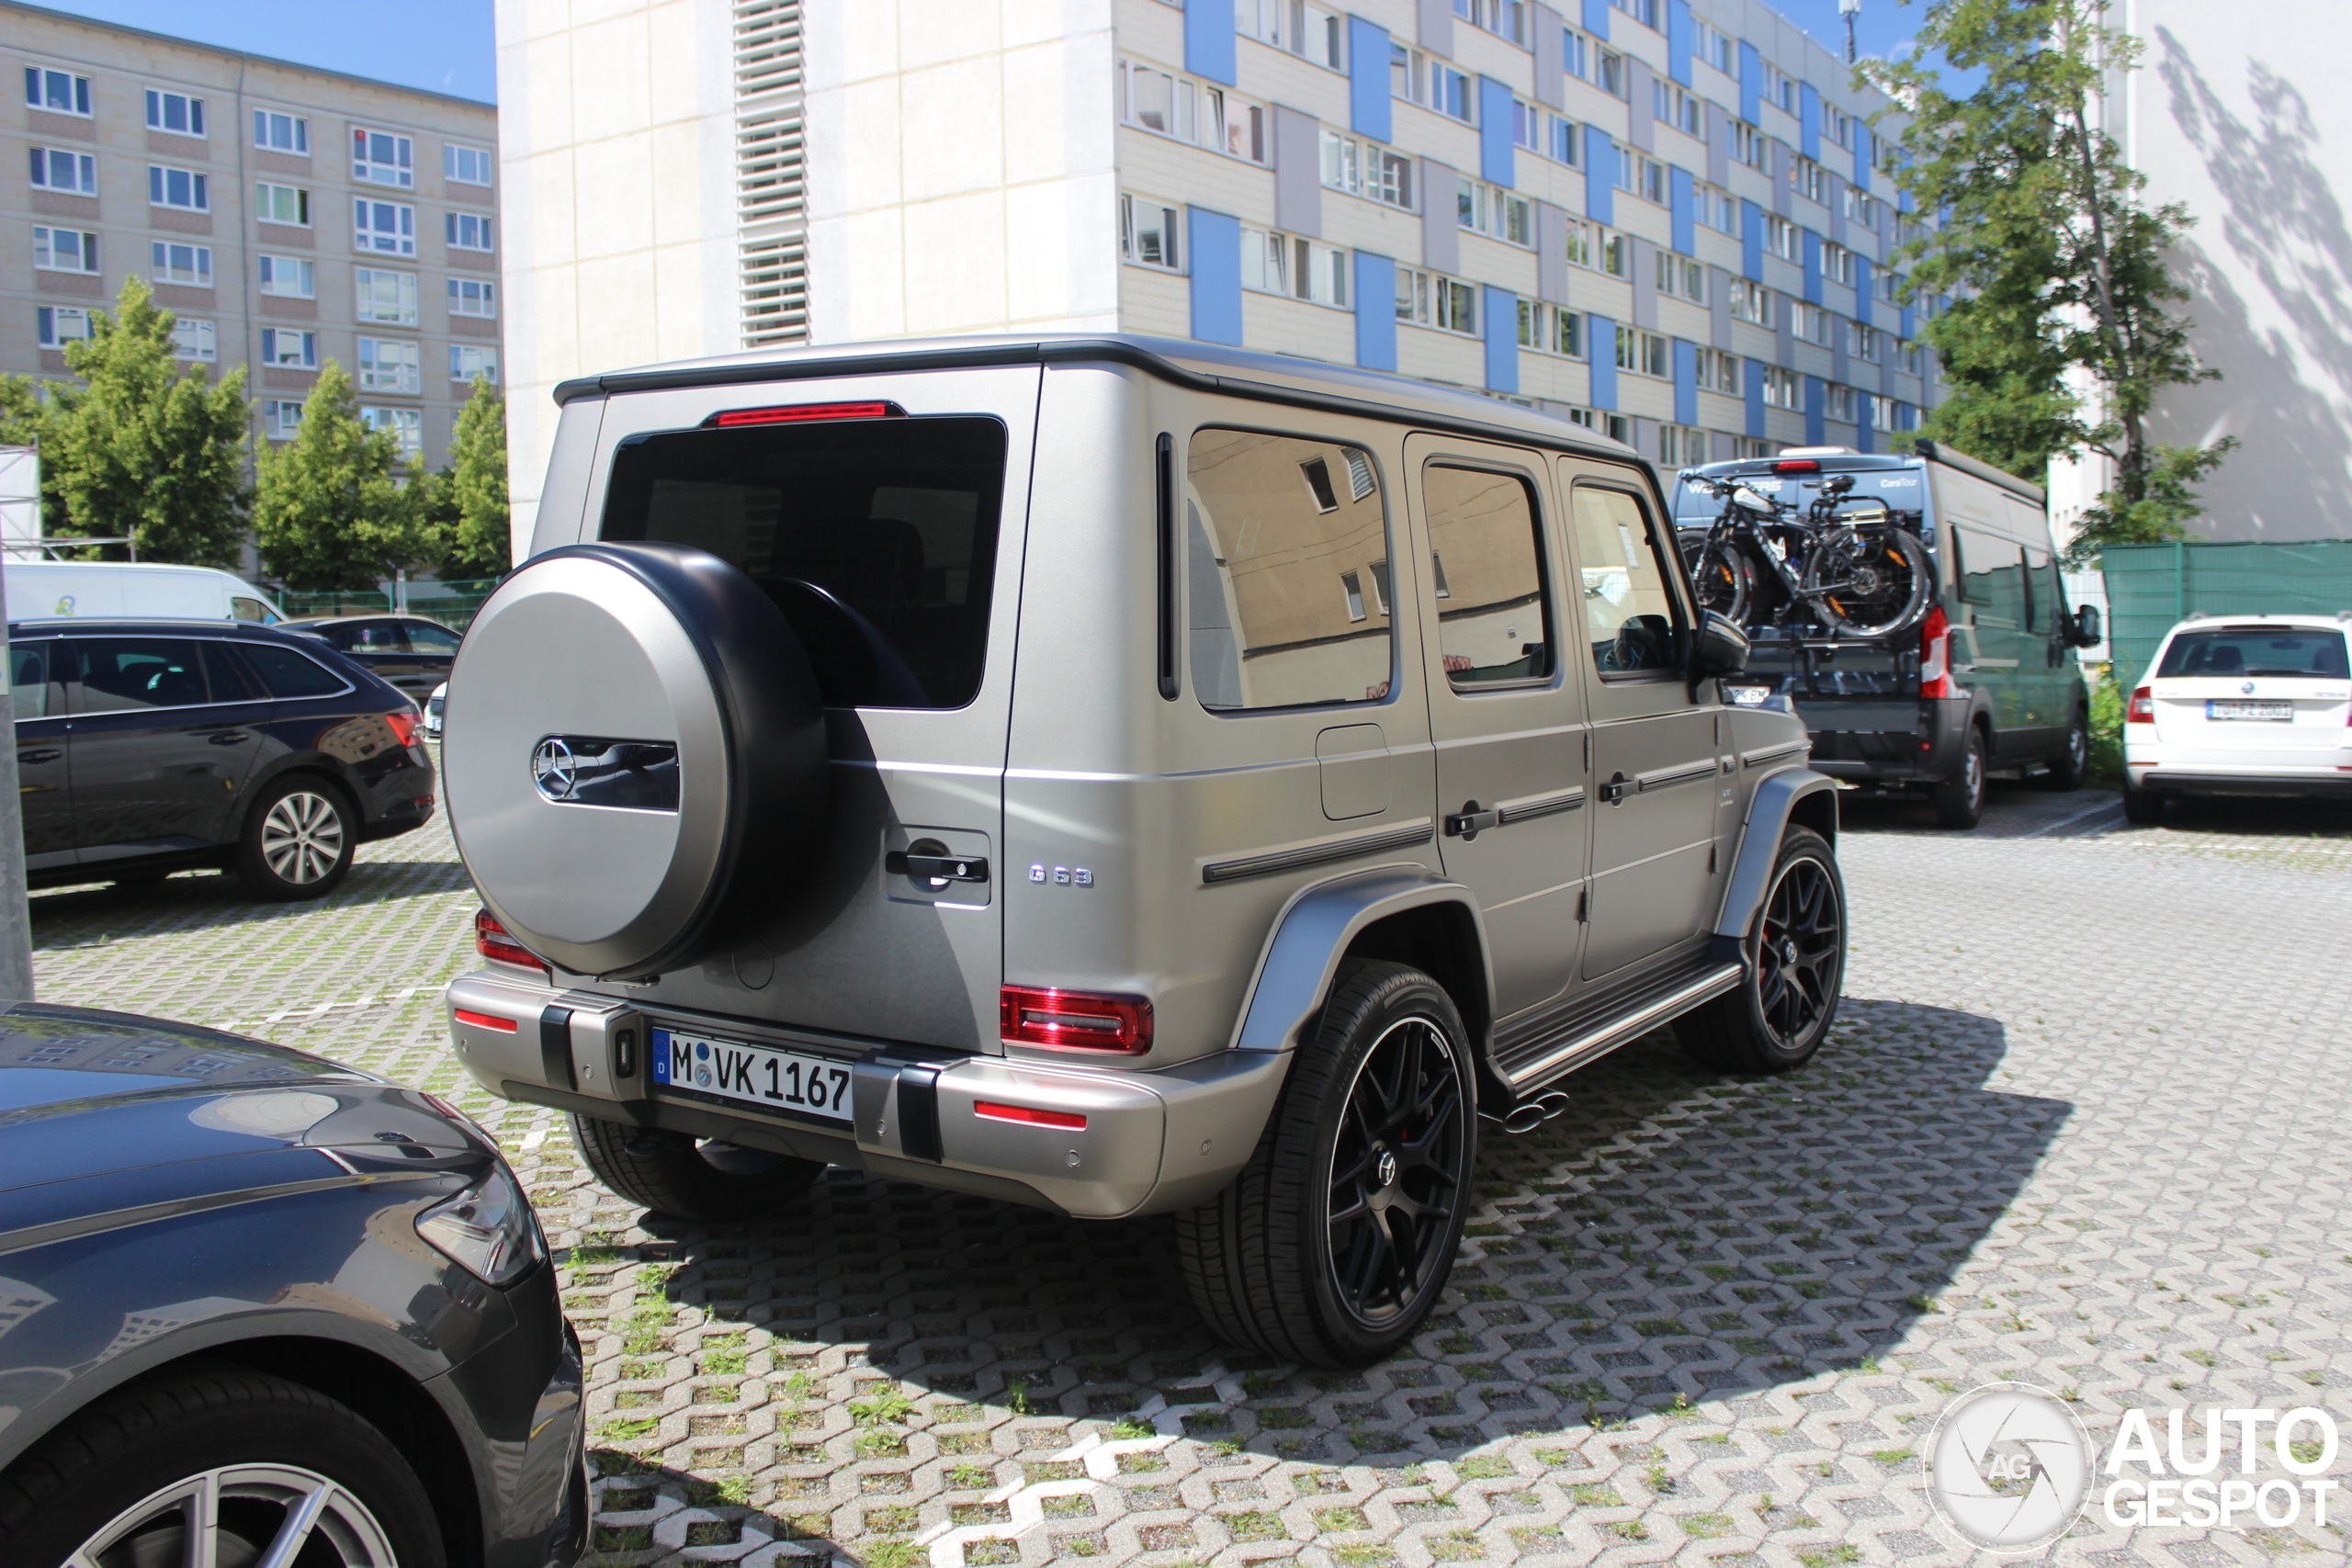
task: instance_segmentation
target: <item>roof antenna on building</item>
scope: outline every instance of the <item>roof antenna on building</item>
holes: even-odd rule
[[[1838,7],[1845,23],[1846,34],[1846,62],[1851,65],[1857,62],[1857,52],[1855,33],[1856,18],[1860,10],[1861,0],[1838,0]]]

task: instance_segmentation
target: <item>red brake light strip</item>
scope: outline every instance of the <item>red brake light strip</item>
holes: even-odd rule
[[[515,1021],[465,1009],[457,1009],[454,1015],[458,1022],[503,1032],[517,1032],[518,1025]]]
[[[904,417],[906,412],[898,404],[885,400],[865,400],[791,405],[724,411],[712,415],[705,423],[708,427],[727,428],[794,423]]]
[[[982,1100],[974,1103],[974,1114],[986,1119],[1072,1130],[1085,1130],[1088,1119],[1082,1114],[1045,1110]]]

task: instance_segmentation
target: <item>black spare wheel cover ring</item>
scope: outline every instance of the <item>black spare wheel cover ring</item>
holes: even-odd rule
[[[820,693],[803,649],[777,605],[750,579],[716,555],[688,547],[647,542],[568,545],[532,558],[499,586],[473,620],[450,672],[442,767],[451,827],[468,870],[490,910],[523,945],[569,973],[641,979],[720,951],[785,902],[813,863],[827,793],[827,752]]]

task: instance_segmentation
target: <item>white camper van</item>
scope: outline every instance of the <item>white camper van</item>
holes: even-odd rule
[[[9,621],[105,618],[232,620],[272,626],[284,618],[278,607],[260,590],[231,573],[212,569],[179,565],[9,559],[0,570],[5,577],[6,615]]]

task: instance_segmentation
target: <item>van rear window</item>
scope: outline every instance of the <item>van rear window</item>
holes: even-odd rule
[[[2172,639],[2156,671],[2157,677],[2298,676],[2340,680],[2347,679],[2347,649],[2345,635],[2329,630],[2243,627],[2177,633]]]
[[[902,418],[673,432],[630,437],[616,453],[600,533],[605,540],[676,543],[706,549],[744,571],[779,605],[808,655],[826,706],[946,709],[963,706],[977,694],[984,667],[1006,457],[1006,429],[991,417]]]

